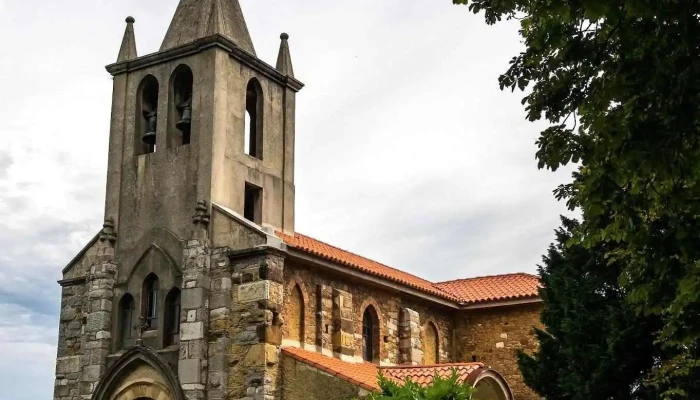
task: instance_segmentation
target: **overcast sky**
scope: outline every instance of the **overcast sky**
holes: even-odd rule
[[[453,6],[450,0],[366,0],[344,1],[291,0],[240,0],[258,56],[274,66],[281,31],[288,32],[296,77],[307,85],[297,96],[296,230],[434,281],[520,271],[534,273],[565,207],[554,200],[551,191],[568,177],[568,172],[537,171],[534,142],[543,125],[526,122],[520,93],[500,92],[497,79],[522,47],[515,22],[489,26],[462,6]],[[112,81],[103,66],[116,61],[127,15],[134,15],[139,56],[158,50],[176,6],[177,0],[0,0],[0,355],[0,400],[50,399],[52,395],[60,295],[60,271],[102,226]]]

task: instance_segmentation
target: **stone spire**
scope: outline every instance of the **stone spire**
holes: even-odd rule
[[[120,62],[130,60],[137,58],[137,52],[135,40],[135,36],[133,24],[134,24],[135,20],[133,17],[127,17],[126,20],[127,26],[124,35],[122,43],[120,49],[117,62]]]
[[[239,47],[252,55],[256,55],[252,41],[238,0],[180,0],[173,19],[160,49],[162,51],[186,44],[214,34],[219,34],[232,41]]]
[[[276,69],[280,72],[290,77],[294,77],[294,75],[291,57],[288,41],[289,37],[288,33],[282,33],[280,37],[281,39],[281,43],[277,60]]]

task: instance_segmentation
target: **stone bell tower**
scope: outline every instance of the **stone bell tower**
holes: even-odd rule
[[[281,317],[284,245],[274,232],[294,233],[294,173],[295,95],[304,85],[294,78],[287,34],[282,34],[276,67],[257,58],[238,0],[181,0],[159,51],[145,56],[137,56],[133,18],[129,17],[117,61],[105,68],[114,77],[104,227],[63,270],[62,295],[54,400],[167,400],[241,398],[279,398],[276,358],[279,354]]]
[[[196,203],[207,205],[215,203],[225,206],[258,224],[291,233],[294,229],[294,166],[295,94],[304,84],[294,79],[286,34],[282,34],[282,43],[276,69],[257,58],[238,0],[181,0],[159,52],[137,58],[132,19],[127,20],[128,25],[117,63],[106,68],[114,77],[107,192],[106,217],[113,220],[121,237],[120,246],[128,246],[154,223],[184,237],[189,234],[189,222]]]

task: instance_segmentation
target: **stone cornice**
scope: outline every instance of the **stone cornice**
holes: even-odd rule
[[[304,84],[295,78],[285,75],[278,71],[272,66],[259,59],[255,56],[243,50],[230,40],[218,34],[216,34],[198,40],[191,43],[168,50],[147,55],[134,59],[107,65],[106,69],[110,74],[114,76],[138,70],[201,52],[213,47],[222,49],[235,59],[283,86],[287,87],[296,92],[303,88]]]
[[[58,284],[62,287],[66,287],[85,284],[87,282],[87,278],[88,277],[84,276],[83,277],[79,277],[75,278],[65,279],[57,281]]]

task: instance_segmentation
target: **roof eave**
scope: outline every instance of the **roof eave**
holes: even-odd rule
[[[469,310],[491,308],[508,306],[533,304],[542,303],[542,299],[537,295],[514,299],[498,300],[484,301],[476,303],[461,303],[459,308],[462,310]]]
[[[415,297],[445,306],[454,309],[460,308],[457,302],[431,294],[401,283],[379,277],[347,266],[336,262],[330,261],[326,259],[295,248],[288,247],[288,252],[290,259],[317,266],[328,269],[346,276],[350,276],[361,281],[370,282],[374,284],[388,289],[405,293]]]

